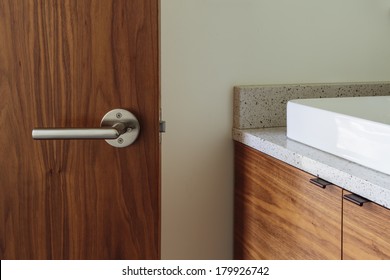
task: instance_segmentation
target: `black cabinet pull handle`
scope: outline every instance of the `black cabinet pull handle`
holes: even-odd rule
[[[333,185],[333,184],[329,182],[318,177],[314,178],[313,178],[309,180],[310,182],[311,183],[315,185],[324,189],[329,185]]]
[[[347,194],[343,196],[343,198],[357,205],[362,206],[363,206],[364,202],[365,203],[370,201],[358,195],[354,194],[350,193],[352,194]]]

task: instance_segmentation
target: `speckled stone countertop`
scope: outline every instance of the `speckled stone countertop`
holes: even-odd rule
[[[351,192],[355,193],[390,209],[390,176],[382,173],[300,143],[286,138],[286,107],[287,101],[293,99],[308,98],[390,95],[390,82],[377,82],[376,83],[342,84],[321,84],[287,85],[241,86],[235,87],[233,103],[233,139],[309,173],[322,178]]]
[[[371,96],[383,96],[390,95],[390,82],[378,82],[374,83],[361,83],[353,84],[349,83],[333,84],[305,84],[283,85],[240,86],[234,87],[233,112],[233,128],[252,128],[275,127],[286,126],[286,105],[289,100],[307,98],[340,97]]]

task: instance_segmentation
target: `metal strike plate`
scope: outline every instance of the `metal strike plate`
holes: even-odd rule
[[[166,122],[164,121],[160,121],[159,126],[159,132],[161,133],[165,133],[166,131]]]

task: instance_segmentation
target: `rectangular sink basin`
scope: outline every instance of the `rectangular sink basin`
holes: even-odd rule
[[[371,96],[367,97],[326,98],[314,99],[302,99],[289,101],[287,105],[287,137],[294,140],[332,154],[373,169],[390,175],[390,96]]]

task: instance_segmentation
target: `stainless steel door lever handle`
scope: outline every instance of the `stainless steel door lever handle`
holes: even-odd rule
[[[126,110],[120,109],[115,109],[108,112],[102,119],[100,128],[34,128],[32,131],[32,138],[37,140],[74,139],[104,139],[111,145],[117,147],[125,147],[131,145],[137,138],[139,134],[140,128],[138,120],[133,114]]]
[[[44,140],[53,139],[51,140],[60,139],[114,139],[118,138],[121,134],[119,131],[114,128],[54,128],[35,128],[32,132],[33,139],[40,140]]]

